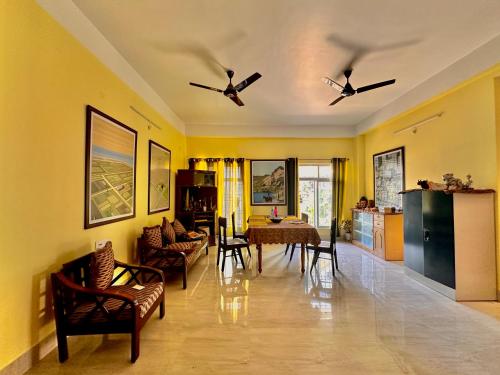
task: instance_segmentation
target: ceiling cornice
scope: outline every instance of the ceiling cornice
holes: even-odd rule
[[[487,70],[500,62],[500,34],[435,75],[430,77],[425,81],[401,96],[356,125],[356,134],[362,134],[373,128],[394,117],[413,108],[422,103],[458,85],[468,79]]]
[[[234,126],[226,125],[204,124],[186,124],[186,136],[229,138],[252,138],[256,137],[275,138],[350,138],[356,136],[355,127],[351,126],[325,125],[314,125],[300,126],[296,125],[290,126],[271,126],[251,124]]]
[[[106,66],[138,94],[141,98],[162,115],[167,122],[173,126],[183,134],[185,134],[185,124],[154,90],[90,21],[72,1],[64,0],[37,0],[37,3],[46,11],[84,46],[89,50]]]

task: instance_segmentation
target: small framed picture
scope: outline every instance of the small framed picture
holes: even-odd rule
[[[168,210],[170,209],[170,185],[171,163],[171,151],[157,143],[151,140],[149,142],[149,174],[148,205],[148,214],[151,214]]]
[[[257,206],[258,205],[287,205],[286,166],[286,160],[250,160],[251,172],[251,205]]]
[[[404,147],[397,148],[373,155],[374,188],[375,202],[375,206],[380,208],[389,207],[402,208],[402,196],[398,193],[405,189],[405,180]]]

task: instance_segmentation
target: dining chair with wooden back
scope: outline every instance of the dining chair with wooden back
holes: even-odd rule
[[[287,244],[285,252],[285,256],[286,255],[289,248],[291,246],[290,262],[292,260],[294,251],[296,247],[297,244],[293,243],[295,244]],[[308,215],[305,213],[301,213],[301,221],[305,222],[303,223],[308,223]]]
[[[235,219],[235,212],[232,212],[231,218],[232,222],[233,236],[233,238],[241,239],[248,243],[248,239],[244,232],[237,232],[236,228]],[[247,247],[248,253],[251,258],[252,255],[249,247]]]
[[[316,246],[308,244],[305,248],[314,252],[311,268],[311,272],[320,257],[320,254],[328,254],[331,256],[328,258],[321,258],[324,259],[331,259],[332,265],[332,275],[335,276],[335,269],[339,270],[338,269],[338,264],[336,248],[336,235],[337,229],[336,218],[334,218],[331,223],[330,234],[330,241],[323,241],[318,245]]]
[[[223,217],[219,217],[219,237],[218,246],[217,265],[219,265],[220,257],[222,252],[223,259],[222,262],[222,273],[224,270],[226,257],[235,257],[237,263],[237,257],[239,257],[244,270],[245,266],[243,259],[241,249],[245,248],[249,249],[249,244],[243,240],[238,238],[227,238],[227,219]]]

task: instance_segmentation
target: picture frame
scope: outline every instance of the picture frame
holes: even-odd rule
[[[136,217],[136,166],[137,144],[137,131],[92,106],[86,105],[86,138],[85,161],[85,201],[84,228],[86,229]]]
[[[148,215],[170,210],[170,188],[171,166],[171,151],[167,148],[149,139],[148,175]]]
[[[379,153],[373,155],[373,166],[374,194],[375,206],[381,209],[388,207],[402,209],[402,196],[398,193],[405,189],[405,147],[399,147]]]
[[[251,190],[251,206],[283,206],[287,205],[287,180],[286,159],[267,159],[265,160],[250,160]]]

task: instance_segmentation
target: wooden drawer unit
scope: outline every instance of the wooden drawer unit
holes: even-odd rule
[[[402,213],[392,214],[386,214],[378,212],[372,212],[357,210],[353,209],[353,220],[355,224],[360,221],[359,219],[361,215],[365,216],[369,215],[373,218],[372,222],[374,226],[371,229],[373,234],[371,243],[364,243],[354,235],[352,243],[381,258],[386,260],[399,261],[403,260],[403,217]]]

